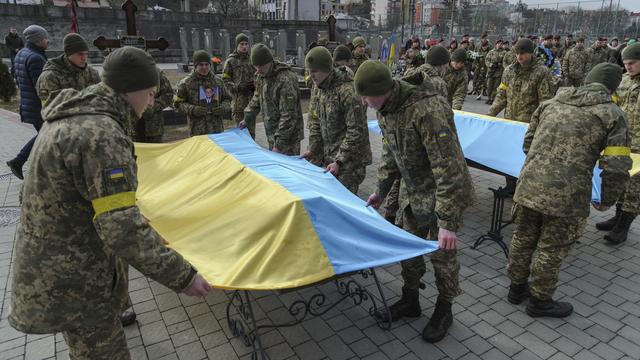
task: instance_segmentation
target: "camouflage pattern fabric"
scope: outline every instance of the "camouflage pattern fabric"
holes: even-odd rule
[[[398,178],[393,184],[386,197],[385,197],[383,206],[385,207],[385,211],[384,216],[387,219],[394,219],[398,218],[397,213],[399,209],[399,191],[400,181]]]
[[[159,69],[159,84],[154,101],[154,105],[148,108],[144,113],[142,117],[138,122],[134,136],[134,141],[150,143],[162,143],[162,139],[164,132],[164,126],[163,109],[172,105],[174,93],[169,80],[164,73]]]
[[[94,69],[91,65],[87,64],[85,68],[80,68],[74,65],[67,59],[66,55],[63,54],[47,61],[39,78],[36,84],[37,93],[42,102],[43,106],[47,106],[62,89],[74,89],[79,91],[89,86],[100,82],[100,77],[98,71]]]
[[[503,67],[503,71],[509,66],[517,62],[517,58],[516,54],[513,50],[512,48],[504,53],[502,67]]]
[[[237,124],[244,119],[244,109],[248,104],[253,95],[251,87],[246,86],[251,82],[255,82],[255,68],[250,61],[249,53],[241,53],[234,51],[225,62],[222,77],[225,85],[232,97],[231,105],[232,111],[232,118]],[[249,129],[251,134],[255,134],[255,128]]]
[[[625,113],[629,128],[630,147],[632,153],[640,153],[640,74],[632,77],[627,73],[623,75],[622,81],[616,92],[617,103]],[[629,181],[623,196],[620,200],[622,204],[623,211],[635,214],[640,214],[640,176],[634,176]]]
[[[313,119],[309,137],[309,150],[314,158],[313,162],[325,166],[336,161],[340,162],[338,178],[351,192],[356,193],[360,184],[364,179],[366,166],[372,163],[372,159],[367,122],[366,111],[355,91],[351,74],[345,70],[334,68],[327,78],[317,86],[317,98],[310,110]]]
[[[557,283],[561,265],[576,241],[582,234],[586,221],[586,217],[557,217],[540,212],[515,203],[513,213],[514,231],[511,243],[507,271],[509,277],[514,284],[525,284],[531,275],[532,280],[530,289],[531,295],[543,301],[552,299]]]
[[[473,94],[480,95],[485,92],[486,68],[485,58],[488,53],[491,49],[488,45],[487,47],[481,47],[477,49],[478,56],[474,60],[472,68],[473,74]]]
[[[119,316],[107,322],[94,326],[64,331],[62,334],[65,341],[68,346],[70,359],[107,359],[130,360],[130,355],[128,349],[127,340]]]
[[[495,96],[496,91],[501,79],[503,71],[503,67],[502,67],[505,51],[501,49],[492,49],[487,55],[485,59],[486,69],[487,67],[486,84],[486,91],[489,101],[496,97]]]
[[[229,119],[231,116],[231,95],[227,90],[221,78],[215,75],[212,71],[203,76],[194,69],[192,73],[179,82],[174,100],[174,108],[188,116],[190,131],[191,136],[203,135],[215,133],[220,133],[224,131],[224,126],[223,119]]]
[[[609,60],[608,51],[606,47],[598,47],[592,46],[587,50],[589,62],[590,62],[589,69],[590,71],[595,65],[606,62]]]
[[[195,269],[175,251],[164,246],[162,238],[149,224],[135,204],[135,194],[137,187],[137,171],[133,145],[125,130],[134,115],[131,106],[109,87],[101,83],[79,92],[72,89],[63,89],[43,112],[44,123],[30,156],[29,175],[25,179],[22,189],[21,223],[18,229],[12,280],[10,324],[15,328],[26,333],[50,333],[72,331],[102,324],[107,327],[129,306],[127,263],[175,292],[184,291],[195,278]]]
[[[415,85],[428,92],[433,92],[447,99],[449,91],[447,84],[436,69],[431,64],[423,64],[417,68],[413,68],[405,73],[405,74],[401,79],[412,85]]]
[[[443,79],[447,85],[448,93],[447,100],[454,110],[461,110],[465,99],[466,98],[468,85],[467,69],[463,68],[459,70],[456,70],[449,64],[445,73]]]
[[[300,142],[304,137],[304,127],[297,76],[293,72],[288,65],[275,60],[272,68],[266,75],[257,77],[256,90],[251,100],[245,109],[245,121],[248,126],[254,126],[256,117],[258,113],[262,114],[269,146],[269,149],[277,148],[282,153],[288,155],[300,155]]]
[[[551,49],[553,54],[556,59],[561,59],[564,57],[565,53],[565,47],[560,44],[558,45],[553,45]]]
[[[584,47],[575,47],[568,50],[562,61],[562,73],[565,80],[565,86],[571,86],[578,87],[582,85],[585,77],[589,70],[590,63],[587,51]]]
[[[631,167],[629,148],[628,132],[624,114],[612,101],[610,96],[604,85],[594,83],[578,88],[566,87],[561,89],[553,99],[542,104],[534,113],[524,140],[523,150],[527,156],[521,172],[513,200],[526,207],[544,214],[556,217],[588,217],[591,199],[593,170],[597,162],[602,170],[601,205],[612,206],[620,195],[629,177],[628,171]]]
[[[360,65],[370,58],[365,55],[361,55],[359,56],[354,53],[349,66],[350,68],[353,72],[355,74]]]
[[[531,116],[540,103],[553,97],[553,84],[551,74],[545,66],[534,63],[524,67],[517,62],[507,68],[504,72],[494,101],[488,112],[489,116],[495,116],[501,111],[506,108],[504,118],[524,122],[529,122]]]

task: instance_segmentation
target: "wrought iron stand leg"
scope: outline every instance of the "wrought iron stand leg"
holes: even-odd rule
[[[501,187],[497,189],[489,188],[493,192],[494,198],[492,210],[492,216],[490,228],[488,233],[482,235],[476,239],[472,248],[475,249],[486,240],[490,240],[497,243],[501,248],[508,259],[508,248],[504,242],[501,232],[502,229],[511,223],[511,221],[503,222],[504,208],[504,200],[509,196],[504,189]]]
[[[380,327],[385,330],[390,330],[392,323],[388,305],[378,278],[374,268],[369,268],[372,274],[377,288],[379,293],[382,304],[382,310],[387,316],[382,318],[387,318],[387,321],[384,321],[376,319]]]
[[[247,310],[250,317],[251,325],[251,332],[253,332],[253,336],[252,349],[253,347],[252,359],[259,360],[267,360],[269,359],[262,345],[259,330],[256,322],[254,313],[252,309],[250,296],[248,290],[243,290],[247,306]]]

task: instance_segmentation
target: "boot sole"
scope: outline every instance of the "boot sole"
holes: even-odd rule
[[[442,336],[435,338],[428,338],[424,336],[424,332],[422,336],[423,340],[429,343],[436,343],[445,338],[448,333],[448,329],[452,326],[453,320],[453,318],[452,317],[450,323],[449,321],[444,332]]]
[[[423,312],[419,311],[421,312],[417,313],[406,314],[402,316],[396,318],[392,317],[390,322],[394,322],[406,317],[411,318],[416,318],[421,316]],[[376,316],[376,318],[384,322],[389,322],[389,321],[386,314],[379,312],[377,312],[375,316]]]
[[[516,298],[508,297],[508,299],[507,299],[509,303],[516,305],[518,305],[522,303],[530,297],[530,295],[527,295],[527,296],[520,298],[514,299]]]
[[[546,312],[539,312],[531,310],[527,307],[526,312],[529,316],[534,317],[544,317],[559,318],[563,318],[568,316],[572,314],[573,310],[573,309],[570,310],[564,313],[555,314],[551,314]]]

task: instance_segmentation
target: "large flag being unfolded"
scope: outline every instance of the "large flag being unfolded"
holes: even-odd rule
[[[262,148],[254,142],[246,131],[234,130],[219,134],[195,137],[173,144],[136,144],[139,184],[136,197],[138,206],[154,228],[214,286],[229,289],[274,289],[293,288],[318,282],[342,274],[396,262],[437,250],[437,243],[413,236],[388,222],[340,184],[332,175],[302,159],[281,155]]]
[[[77,0],[70,0],[70,6],[72,17],[71,16],[71,21],[70,32],[73,33],[79,33],[79,29],[77,17],[77,9],[78,5]]]

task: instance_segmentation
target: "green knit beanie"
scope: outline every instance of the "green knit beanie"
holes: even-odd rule
[[[450,59],[450,55],[447,49],[440,45],[436,45],[431,48],[427,51],[426,58],[426,62],[431,65],[436,66],[443,65],[449,63]]]
[[[235,38],[235,42],[236,46],[240,44],[242,42],[249,42],[249,40],[248,36],[243,33],[239,33]]]
[[[630,45],[626,46],[622,53],[622,60],[640,60],[640,43],[633,43]]]
[[[389,91],[393,86],[393,81],[390,71],[387,66],[377,61],[371,60],[367,60],[360,65],[354,77],[354,83],[356,94],[360,96],[378,96],[383,95]]]
[[[451,55],[451,61],[461,62],[465,62],[467,58],[467,53],[465,49],[459,48],[461,49],[456,49]]]
[[[69,56],[80,52],[89,51],[88,45],[85,39],[80,35],[76,33],[69,33],[64,37],[63,42],[63,47],[65,55]]]
[[[334,62],[345,60],[351,60],[352,56],[351,50],[346,46],[344,45],[340,45],[335,48],[335,49],[333,53],[333,58]]]
[[[594,83],[599,83],[605,85],[612,93],[616,90],[620,83],[622,78],[622,69],[618,65],[611,63],[600,63],[594,67],[586,76],[584,82],[585,84]]]
[[[360,36],[357,36],[359,37],[355,37],[352,41],[352,46],[353,44],[354,48],[362,45],[363,47],[366,43],[364,38]]]
[[[253,66],[260,66],[265,65],[273,61],[273,56],[269,48],[263,44],[257,44],[252,47],[250,59]]]
[[[516,54],[525,53],[534,53],[535,48],[535,44],[529,39],[524,38],[519,40],[518,40],[514,46],[513,45],[513,49]]]
[[[211,56],[204,50],[198,50],[193,53],[193,60],[194,66],[199,64],[202,63],[210,63],[211,65]]]
[[[307,54],[305,58],[305,67],[310,70],[317,70],[325,73],[329,73],[333,68],[333,59],[328,49],[321,46],[317,46],[310,50]]]
[[[146,51],[133,47],[127,46],[115,50],[105,58],[103,65],[102,79],[104,83],[116,91],[123,93],[132,92],[158,86],[159,80],[159,73],[153,58]]]

